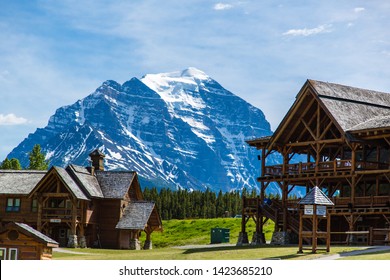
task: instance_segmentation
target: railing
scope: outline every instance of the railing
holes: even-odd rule
[[[354,203],[352,205],[351,202],[351,198],[349,197],[334,197],[330,199],[335,203],[335,207],[352,207],[356,208],[363,207],[390,207],[390,196],[367,196],[363,197],[355,197]]]
[[[42,214],[42,218],[47,219],[62,219],[67,220],[72,218],[72,209],[66,208],[43,208]],[[81,212],[79,208],[77,211],[77,217],[79,217],[81,216]]]
[[[319,162],[317,166],[314,162],[305,163],[289,164],[286,165],[284,175],[283,172],[283,165],[266,166],[264,171],[264,175],[268,176],[297,175],[309,173],[320,172],[329,172],[350,171],[352,168],[352,160],[336,160],[334,161]],[[388,169],[390,164],[378,162],[358,161],[355,166],[357,170],[365,170]]]

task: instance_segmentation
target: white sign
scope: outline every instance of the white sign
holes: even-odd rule
[[[50,222],[53,223],[61,223],[61,219],[50,219]]]
[[[317,207],[316,212],[318,216],[324,216],[325,218],[326,214],[326,206],[321,205],[317,205]]]
[[[304,215],[313,215],[313,205],[304,205]]]

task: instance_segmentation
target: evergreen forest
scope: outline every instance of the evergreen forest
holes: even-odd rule
[[[242,192],[236,191],[223,193],[221,190],[218,194],[210,190],[202,191],[176,190],[174,191],[164,188],[159,191],[155,188],[145,188],[143,192],[145,200],[152,201],[156,203],[159,212],[163,220],[180,219],[212,218],[227,217],[234,217],[241,214],[242,208],[242,197],[255,197],[258,195],[254,189],[250,193],[244,188]]]

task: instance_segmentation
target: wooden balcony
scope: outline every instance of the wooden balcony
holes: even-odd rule
[[[55,219],[63,221],[71,221],[72,219],[72,209],[66,208],[52,208],[46,207],[42,209],[42,219],[46,220]],[[79,209],[77,209],[77,218],[78,220],[81,216],[81,210]]]
[[[279,165],[267,166],[265,167],[263,176],[270,176],[297,175],[314,173],[333,172],[333,173],[340,172],[351,172],[352,168],[352,160],[337,160],[333,161],[320,162],[317,167],[315,162],[288,164],[283,169],[283,165]],[[389,169],[389,164],[379,162],[357,161],[355,167],[356,170],[378,170]]]

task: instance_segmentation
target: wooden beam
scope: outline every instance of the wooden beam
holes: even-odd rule
[[[304,125],[307,130],[313,138],[313,140],[317,140],[317,137],[316,136],[309,126],[305,121],[304,119],[301,119],[301,121]]]

